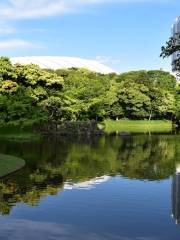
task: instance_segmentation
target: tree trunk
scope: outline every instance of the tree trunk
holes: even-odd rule
[[[152,109],[151,109],[149,117],[149,121],[151,121],[152,115]]]

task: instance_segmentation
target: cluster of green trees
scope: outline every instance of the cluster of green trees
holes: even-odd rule
[[[55,71],[41,69],[37,66],[32,64],[28,65],[12,65],[8,58],[2,57],[0,59],[0,122],[1,126],[6,125],[31,125],[45,122],[60,121],[83,121],[95,119],[100,121],[107,118],[114,119],[126,118],[131,119],[171,119],[179,116],[180,108],[178,90],[179,92],[179,86],[176,80],[170,73],[158,70],[154,71],[137,71],[120,74],[109,74],[105,75],[84,69],[62,69]]]

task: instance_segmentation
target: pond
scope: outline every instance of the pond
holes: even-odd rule
[[[46,137],[41,139],[30,141],[16,141],[0,140],[0,153],[11,155],[25,159],[26,165],[23,169],[0,180],[0,240],[60,240],[157,240],[180,240],[180,135],[157,134],[156,135],[110,136],[106,136],[90,138],[79,138],[75,137],[61,138]]]

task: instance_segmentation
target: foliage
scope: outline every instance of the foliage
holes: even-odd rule
[[[1,126],[6,125],[21,125],[19,126],[31,125],[47,121],[48,117],[47,113],[41,107],[41,102],[55,95],[62,89],[63,83],[63,78],[56,75],[58,74],[48,72],[39,68],[38,66],[32,64],[23,66],[18,64],[12,65],[8,58],[3,58],[3,56],[0,60],[0,120]]]
[[[180,35],[178,32],[174,37],[170,37],[169,41],[167,41],[165,46],[162,46],[161,50],[161,54],[160,56],[164,58],[168,57],[174,54],[177,56],[174,58],[173,59],[173,64],[172,62],[173,68],[173,70],[176,71],[178,76],[179,76],[180,72],[180,53],[179,55],[180,49]]]
[[[2,57],[0,59],[0,122],[1,126],[29,126],[52,122],[73,121],[85,121],[94,119],[100,121],[108,118],[113,119],[127,118],[130,119],[174,119],[179,117],[179,99],[178,95],[179,87],[174,77],[167,72],[157,70],[151,71],[136,71],[120,74],[102,74],[83,69],[60,69],[55,71],[45,70],[40,68],[36,65],[32,64],[28,65],[12,65],[8,58]]]
[[[178,80],[180,77],[180,41],[180,34],[178,33],[171,37],[170,37],[169,41],[167,41],[165,46],[162,46],[161,51],[161,57],[166,58],[172,56],[172,66],[173,70],[176,74]],[[179,93],[180,88],[177,92],[176,96],[175,111],[175,118],[179,126],[180,122],[179,123],[180,116],[180,103],[179,98],[180,100]]]
[[[64,77],[64,83],[63,94],[74,100],[74,104],[71,104],[69,109],[74,110],[75,115],[74,119],[76,120],[93,119],[91,118],[102,120],[107,118],[116,119],[122,118],[137,119],[172,119],[176,111],[176,98],[178,90],[178,84],[175,78],[170,73],[158,70],[150,71],[137,71],[125,73],[119,75],[115,74],[105,75],[94,73],[81,69],[71,69],[67,70],[63,69],[55,72],[62,77]]]

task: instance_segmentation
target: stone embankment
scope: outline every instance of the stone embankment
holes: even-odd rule
[[[42,133],[64,135],[103,135],[104,133],[104,131],[98,127],[98,125],[96,121],[92,120],[93,121],[83,122],[60,122],[56,123],[44,124],[40,126],[37,126],[35,130],[36,130]]]

